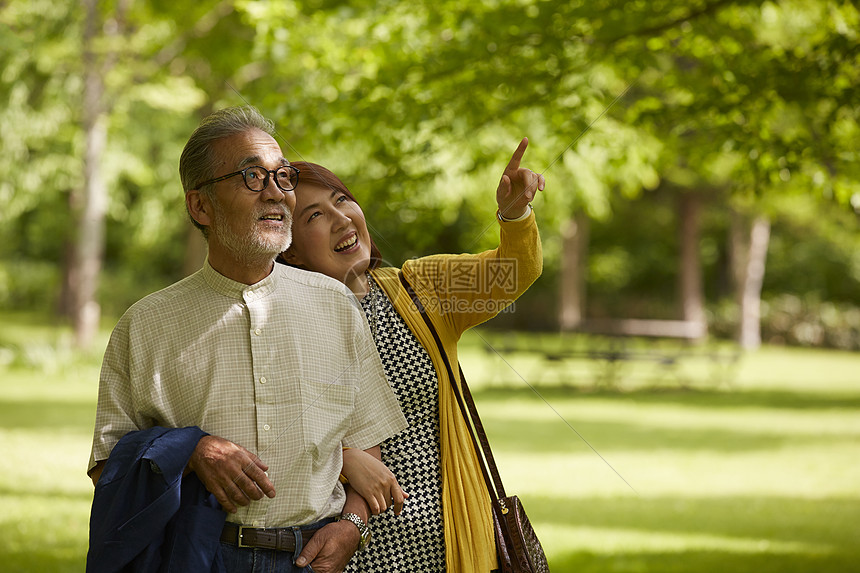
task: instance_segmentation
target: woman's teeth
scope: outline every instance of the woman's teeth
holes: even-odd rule
[[[357,235],[352,235],[351,237],[341,242],[336,245],[334,251],[339,252],[345,250],[354,246],[357,242]]]

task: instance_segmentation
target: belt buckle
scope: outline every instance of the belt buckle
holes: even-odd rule
[[[244,530],[249,529],[255,529],[251,527],[239,526],[238,537],[238,548],[251,548],[254,546],[244,544]]]

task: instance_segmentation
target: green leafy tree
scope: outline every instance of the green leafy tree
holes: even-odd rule
[[[698,321],[703,306],[700,237],[714,228],[698,220],[730,206],[738,215],[736,261],[746,259],[763,269],[767,243],[754,258],[747,243],[753,221],[779,221],[778,199],[791,194],[812,199],[812,205],[860,205],[857,168],[858,110],[852,87],[858,84],[858,11],[852,3],[833,0],[761,2],[719,0],[569,3],[556,0],[513,2],[394,1],[375,2],[226,0],[185,3],[123,1],[90,4],[93,26],[87,28],[86,4],[59,5],[13,0],[0,6],[0,39],[11,48],[0,53],[0,94],[8,103],[1,110],[0,163],[12,176],[0,183],[2,251],[8,278],[29,274],[10,272],[9,260],[46,261],[50,268],[65,261],[69,286],[84,266],[71,257],[85,233],[102,233],[76,207],[94,173],[103,183],[104,240],[91,240],[86,253],[105,252],[108,279],[100,289],[119,311],[145,291],[199,265],[201,241],[185,220],[175,164],[183,143],[202,115],[222,106],[251,103],[276,120],[286,156],[324,163],[340,174],[363,201],[377,241],[391,263],[429,252],[475,250],[493,245],[493,193],[502,167],[523,134],[531,138],[525,164],[548,177],[548,190],[537,203],[550,276],[562,275],[562,314],[569,325],[582,320],[586,284],[596,284],[631,259],[598,232],[602,253],[588,262],[589,233],[637,198],[678,197],[678,226],[687,233],[668,241],[673,228],[659,228],[660,247],[675,244],[679,253],[681,317]],[[101,159],[86,160],[88,125],[104,130]],[[85,113],[87,69],[102,89],[96,114]],[[653,265],[640,271],[663,277]],[[753,301],[765,287],[752,287]]]
[[[808,194],[825,201],[856,202],[859,163],[849,141],[857,136],[860,117],[852,87],[858,81],[857,6],[843,1],[799,2],[789,1],[760,3],[726,2],[705,3],[671,25],[652,25],[650,29],[660,33],[646,38],[644,44],[659,73],[643,75],[643,96],[628,108],[636,124],[645,125],[664,142],[670,160],[663,172],[664,179],[676,185],[719,196],[725,189],[731,192],[736,219],[733,244],[740,315],[739,339],[747,348],[759,345],[759,312],[770,226],[767,204],[786,194]],[[624,66],[634,66],[643,60],[641,34],[637,31],[614,43],[616,59]]]
[[[64,268],[60,310],[73,318],[78,346],[88,346],[99,317],[98,290],[105,252],[121,276],[125,268],[141,283],[139,262],[146,265],[145,277],[159,274],[183,253],[168,238],[184,234],[181,191],[175,169],[182,141],[198,122],[196,111],[208,101],[211,84],[188,77],[188,67],[205,77],[219,61],[207,54],[206,43],[219,46],[232,71],[245,61],[237,46],[253,34],[241,26],[234,27],[247,33],[218,43],[209,35],[219,25],[231,31],[232,2],[189,6],[130,2],[61,4],[16,1],[2,7],[5,40],[13,49],[2,52],[4,73],[0,89],[9,95],[9,104],[0,115],[5,128],[0,159],[7,171],[21,176],[6,179],[0,192],[7,207],[0,216],[9,232],[6,248],[27,258],[46,260]],[[132,282],[119,280],[105,286],[121,290]],[[110,292],[111,297],[130,302],[121,292]],[[227,89],[218,81],[215,98]],[[40,235],[34,242],[24,239],[33,233]]]

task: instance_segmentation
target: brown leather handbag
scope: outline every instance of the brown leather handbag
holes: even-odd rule
[[[458,364],[462,389],[462,394],[457,385],[450,362],[436,330],[418,297],[400,271],[399,276],[401,282],[432,334],[445,364],[454,394],[470,432],[471,437],[491,499],[495,536],[500,569],[501,573],[549,573],[549,568],[544,551],[518,497],[506,495],[489,443],[472,396],[462,370]]]

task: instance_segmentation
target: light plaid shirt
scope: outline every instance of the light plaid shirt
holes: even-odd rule
[[[257,455],[269,466],[268,474],[276,490],[276,497],[255,501],[227,519],[256,527],[280,527],[306,524],[340,513],[346,496],[338,479],[342,464],[342,446],[366,449],[378,444],[407,426],[396,398],[387,383],[363,313],[351,292],[342,284],[327,277],[278,264],[267,278],[251,286],[229,280],[206,263],[199,272],[139,301],[126,312],[113,331],[102,365],[93,447],[89,467],[108,457],[113,447],[127,432],[159,425],[169,427],[199,426],[206,432],[238,443]]]

